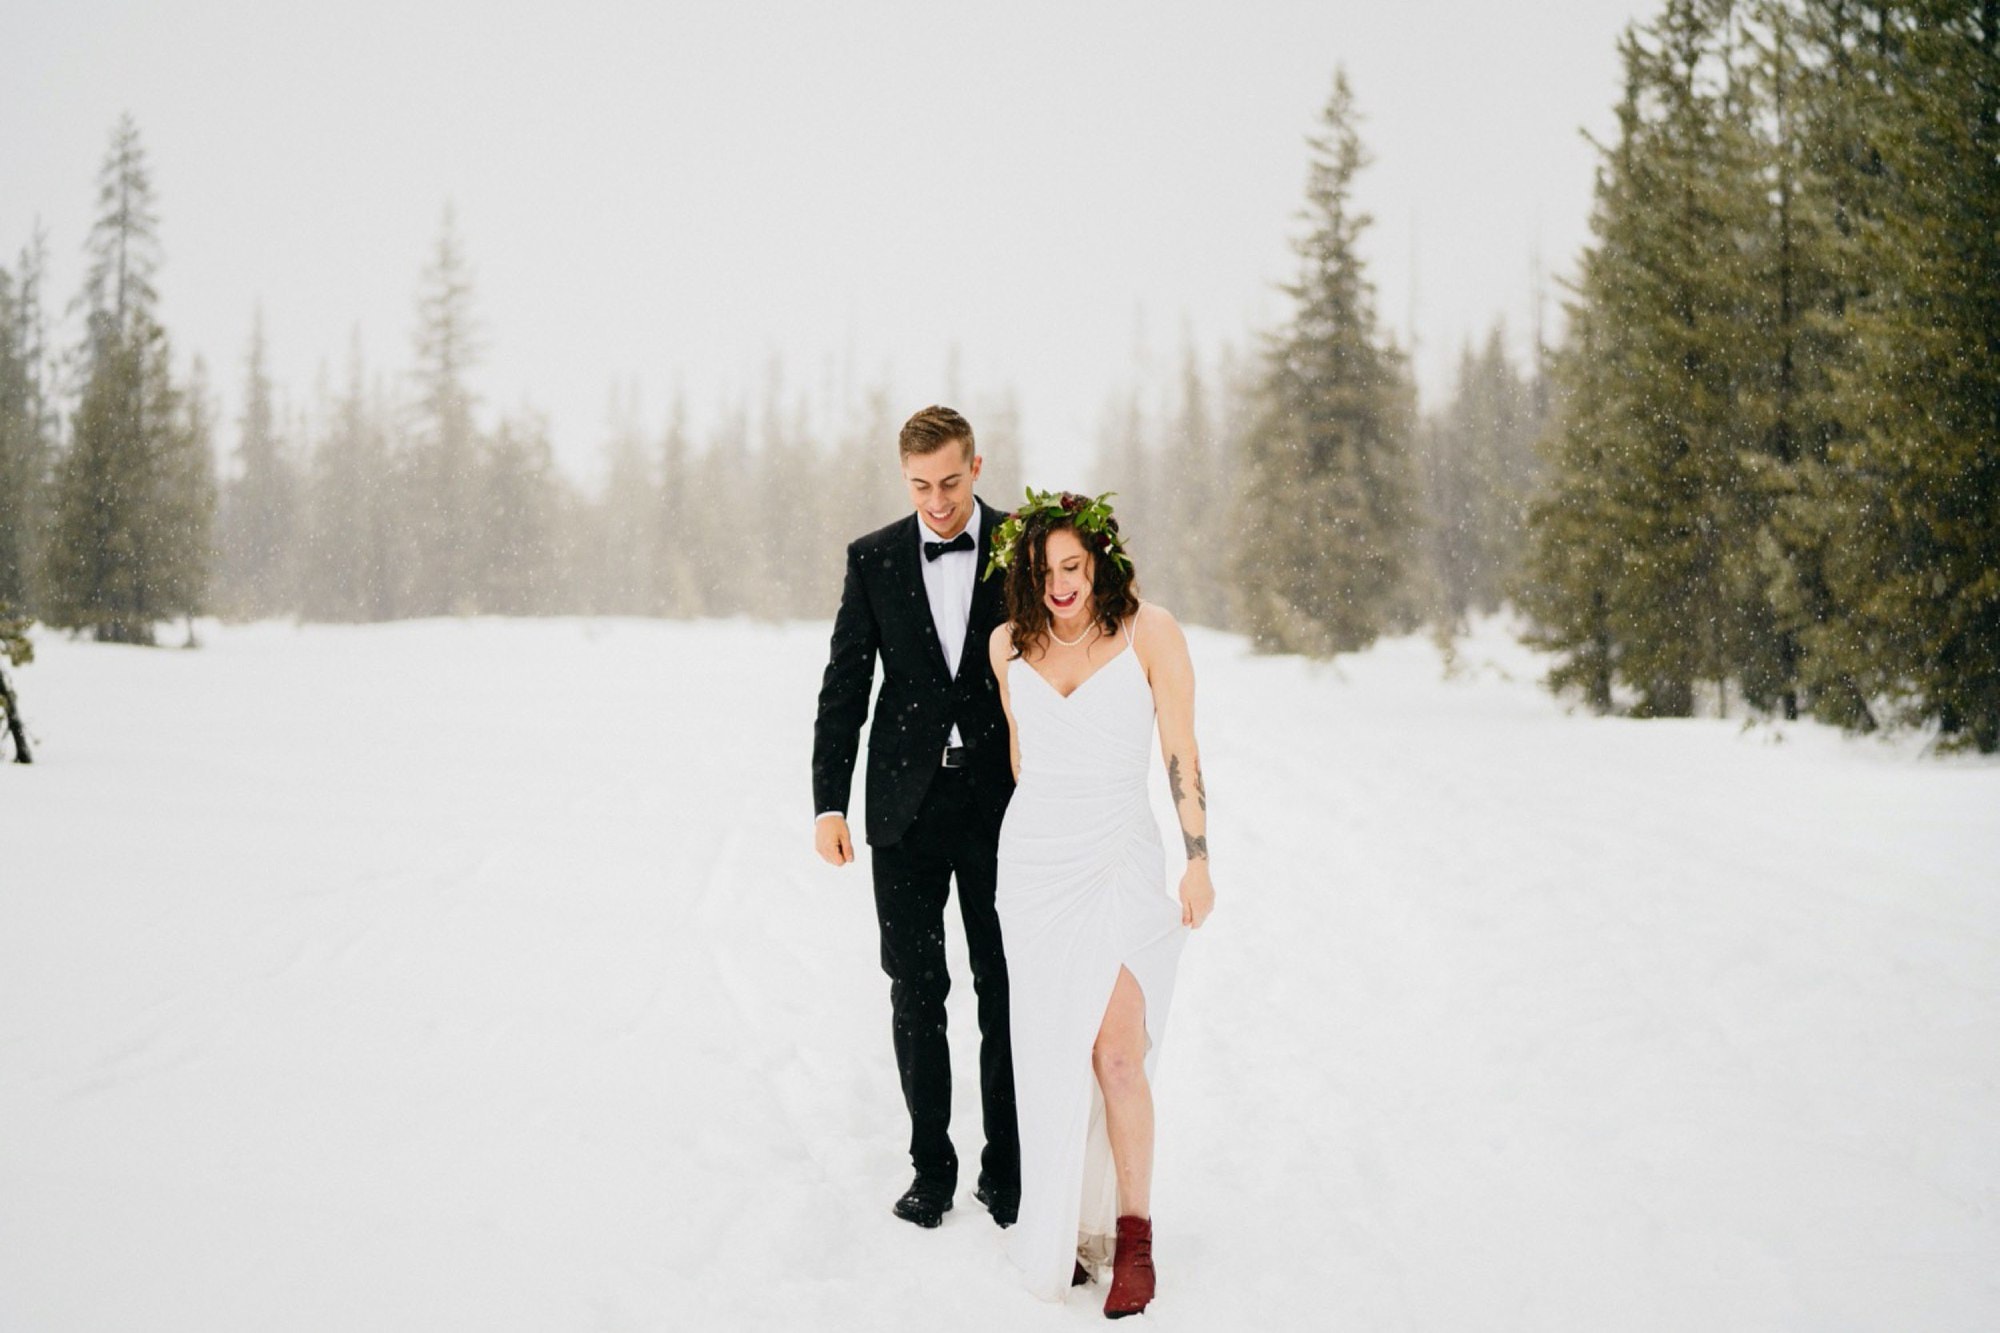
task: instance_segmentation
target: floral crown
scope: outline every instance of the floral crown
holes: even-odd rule
[[[1125,551],[1116,520],[1107,501],[1116,492],[1105,492],[1092,499],[1070,492],[1040,492],[1028,487],[1025,503],[1001,521],[993,535],[988,565],[981,575],[982,579],[1011,566],[1016,545],[1029,522],[1036,518],[1069,518],[1088,546],[1116,563],[1129,576],[1133,567]]]

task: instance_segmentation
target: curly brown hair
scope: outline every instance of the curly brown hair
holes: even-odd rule
[[[1115,633],[1126,618],[1137,613],[1139,605],[1139,588],[1135,571],[1108,557],[1107,538],[1079,530],[1072,515],[1034,514],[1026,520],[1006,572],[1005,593],[1014,658],[1019,658],[1051,632],[1052,615],[1043,599],[1048,577],[1047,542],[1053,532],[1064,529],[1073,531],[1092,561],[1091,597],[1097,620],[1105,634]],[[1121,548],[1124,540],[1117,536],[1116,518],[1107,520]],[[1065,503],[1072,497],[1064,492]]]

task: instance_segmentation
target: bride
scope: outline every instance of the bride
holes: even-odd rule
[[[988,648],[1009,722],[1016,787],[999,834],[996,901],[1008,971],[1022,1178],[1019,1213],[1006,1247],[1030,1289],[1051,1301],[1110,1267],[1105,1314],[1115,1318],[1144,1310],[1154,1294],[1149,1198],[1154,1130],[1151,1082],[1186,929],[1200,926],[1214,905],[1205,835],[1205,794],[1193,729],[1193,673],[1184,635],[1168,611],[1138,599],[1132,566],[1105,498],[1028,491],[1028,502],[996,530],[987,575],[1004,568],[1009,621],[995,629]],[[1188,857],[1177,904],[1166,893],[1165,857],[1148,793],[1149,747],[1155,721]]]

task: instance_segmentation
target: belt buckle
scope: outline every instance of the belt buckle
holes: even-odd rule
[[[948,769],[961,768],[965,766],[964,747],[960,746],[955,747],[948,744],[944,748],[941,760],[941,767]]]

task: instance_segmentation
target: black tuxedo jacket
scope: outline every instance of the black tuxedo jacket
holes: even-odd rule
[[[1005,516],[974,496],[981,510],[974,590],[956,678],[952,677],[933,620],[924,581],[916,511],[849,544],[844,583],[818,703],[813,760],[815,812],[847,811],[861,727],[867,717],[876,657],[882,661],[885,676],[875,702],[866,776],[867,842],[877,847],[897,842],[913,821],[936,774],[954,722],[965,746],[975,799],[995,836],[1014,786],[1007,724],[987,650],[990,633],[1005,617],[1002,572],[984,579],[994,529]]]

